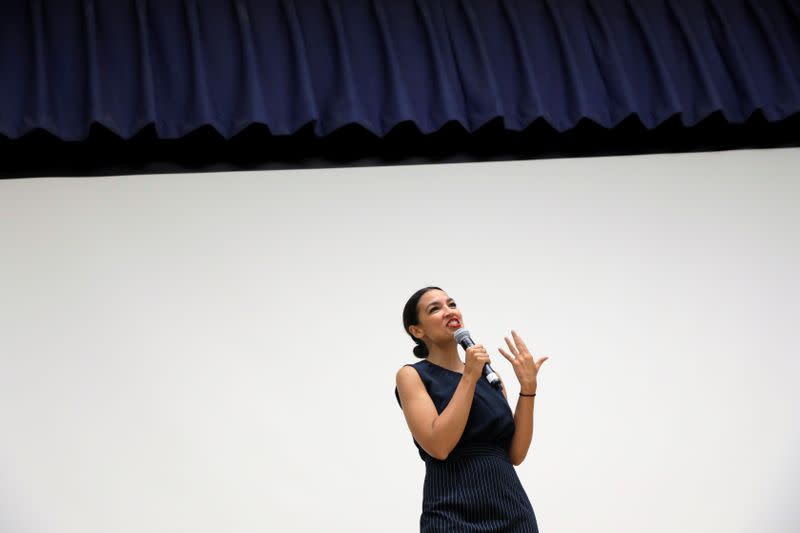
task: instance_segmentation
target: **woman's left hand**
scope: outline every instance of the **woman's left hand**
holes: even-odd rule
[[[535,360],[522,339],[514,330],[512,330],[513,342],[507,337],[504,338],[510,350],[511,354],[506,353],[502,348],[498,348],[500,352],[512,365],[521,387],[522,394],[532,394],[536,392],[537,384],[537,377],[541,366],[549,357],[545,356],[537,360]]]

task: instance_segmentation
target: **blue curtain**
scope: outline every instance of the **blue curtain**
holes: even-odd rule
[[[718,111],[730,123],[740,123],[759,110],[767,121],[778,121],[800,111],[800,0],[113,0],[5,0],[0,3],[0,134],[13,140],[39,128],[67,141],[86,139],[94,122],[127,139],[152,123],[159,139],[175,139],[208,124],[228,139],[252,124],[264,124],[272,135],[291,134],[310,124],[318,137],[347,125],[356,124],[381,137],[400,123],[410,122],[426,134],[454,120],[470,132],[496,118],[509,130],[522,130],[541,118],[558,131],[570,130],[585,118],[609,129],[633,115],[648,129],[676,116],[689,127]]]

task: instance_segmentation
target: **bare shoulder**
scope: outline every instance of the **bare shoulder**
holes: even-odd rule
[[[396,382],[398,387],[403,386],[410,386],[416,383],[421,383],[421,379],[418,373],[412,366],[408,365],[403,365],[398,371],[396,375]]]
[[[401,406],[405,405],[409,402],[416,402],[423,399],[427,393],[425,386],[420,375],[414,367],[410,365],[405,365],[398,370],[396,377],[396,387]]]

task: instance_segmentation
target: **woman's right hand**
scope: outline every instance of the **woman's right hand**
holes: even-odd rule
[[[485,364],[490,363],[489,355],[483,345],[477,344],[466,349],[465,366],[464,374],[477,379],[481,377],[483,370]]]

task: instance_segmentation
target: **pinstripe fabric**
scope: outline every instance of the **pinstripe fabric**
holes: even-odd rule
[[[432,458],[426,461],[426,473],[423,491],[423,510],[420,520],[420,532],[478,532],[539,533],[533,509],[505,450],[498,447],[486,446],[462,449],[456,457],[450,456],[444,462]]]
[[[507,453],[514,431],[513,413],[501,393],[482,379],[476,387],[468,421],[459,443],[444,461],[438,460],[428,454],[414,441],[426,466],[420,527],[421,533],[448,532],[476,532],[539,533],[533,509]],[[424,360],[410,366],[417,370],[439,413],[446,407],[461,377],[460,373],[448,370]]]

